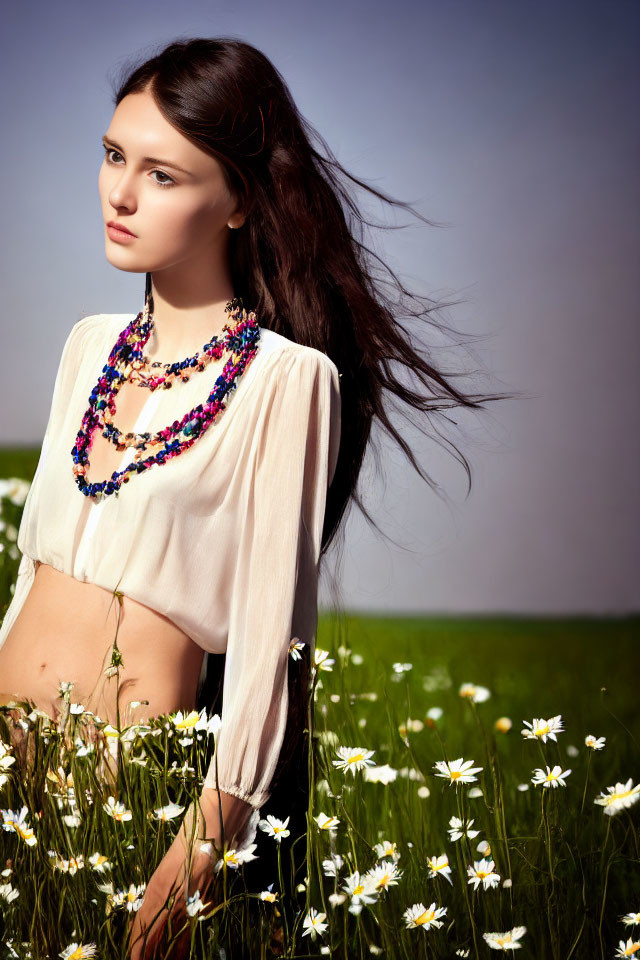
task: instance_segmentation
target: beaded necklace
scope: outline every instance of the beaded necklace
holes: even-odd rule
[[[235,297],[225,307],[230,320],[223,326],[223,336],[214,336],[203,348],[202,353],[171,364],[150,363],[142,351],[155,326],[146,302],[145,307],[119,335],[90,397],[72,452],[74,480],[82,494],[100,500],[112,494],[118,495],[121,484],[129,481],[131,473],[135,474],[179,455],[201,437],[225,406],[224,399],[236,388],[240,377],[257,352],[260,335],[260,328],[254,311],[247,312],[243,307],[241,298]],[[126,380],[153,391],[160,387],[168,390],[175,379],[188,380],[190,375],[185,370],[202,372],[214,358],[218,358],[228,351],[230,355],[205,403],[200,403],[182,417],[154,434],[133,432],[123,435],[112,421],[116,410],[115,399],[120,388]],[[97,428],[120,451],[132,446],[136,448],[133,461],[122,470],[113,472],[110,479],[92,483],[85,478],[90,465],[89,456],[94,433]],[[158,377],[144,375],[144,369],[163,366],[166,373]],[[144,450],[159,446],[158,452],[143,458]]]

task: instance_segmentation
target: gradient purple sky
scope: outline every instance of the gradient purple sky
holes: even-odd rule
[[[374,246],[413,290],[440,298],[465,297],[445,318],[465,333],[483,335],[464,367],[482,365],[494,375],[493,388],[525,392],[527,397],[489,405],[485,415],[456,416],[458,427],[449,435],[471,461],[474,487],[465,500],[465,472],[442,448],[409,431],[421,463],[450,497],[445,505],[411,469],[399,450],[384,443],[385,479],[375,478],[369,459],[363,478],[367,505],[391,542],[371,532],[356,510],[348,522],[341,580],[343,604],[352,609],[419,612],[620,613],[639,609],[638,400],[639,121],[638,117],[640,9],[636,2],[394,2],[252,3],[152,2],[93,4],[74,2],[4,5],[0,64],[3,129],[2,205],[5,225],[1,266],[5,305],[0,443],[41,443],[59,356],[69,329],[79,317],[96,313],[136,313],[143,305],[144,277],[117,272],[106,260],[97,179],[102,153],[100,141],[112,114],[109,78],[124,60],[146,55],[176,37],[232,35],[259,46],[283,73],[302,112],[320,132],[350,172],[448,226],[432,229],[407,215],[391,216],[361,195],[371,216],[411,225],[404,230],[375,232]]]

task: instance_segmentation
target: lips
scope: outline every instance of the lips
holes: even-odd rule
[[[109,221],[106,225],[122,232],[130,235],[135,237],[136,235],[123,224],[119,223],[115,221]]]

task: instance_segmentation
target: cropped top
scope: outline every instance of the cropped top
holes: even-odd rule
[[[81,319],[71,329],[62,352],[40,459],[24,505],[17,541],[21,556],[15,591],[0,630],[1,647],[32,585],[38,560],[82,581],[120,592],[166,616],[208,653],[226,653],[216,771],[213,760],[203,783],[258,806],[266,802],[284,736],[288,707],[287,677],[290,641],[295,637],[316,648],[318,570],[327,490],[336,467],[340,438],[340,387],[337,366],[323,353],[262,327],[258,350],[226,400],[226,407],[193,445],[177,457],[136,474],[115,494],[98,501],[84,495],[75,484],[71,452],[93,389],[117,337],[134,315],[98,314]],[[205,371],[171,389],[150,391],[133,431],[158,430],[206,399],[214,384]],[[134,457],[129,447],[120,462],[120,470]]]

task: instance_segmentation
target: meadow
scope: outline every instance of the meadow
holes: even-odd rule
[[[253,843],[216,852],[217,894],[208,902],[194,894],[186,921],[192,958],[261,957],[417,958],[486,957],[500,950],[543,960],[640,956],[639,739],[636,674],[639,618],[385,617],[326,614],[320,616],[309,694],[308,724],[313,743],[306,875],[293,877],[293,896],[280,897],[295,837],[287,833],[287,809],[254,825],[277,846],[277,869],[265,890],[249,894],[243,887],[243,865],[251,861]],[[21,776],[6,706],[0,708],[0,926],[5,957],[124,958],[126,933],[143,898],[146,883],[178,830],[183,812],[196,797],[214,750],[219,719],[205,713],[166,715],[115,729],[75,705],[72,688],[61,688],[59,721],[24,704],[19,728],[35,762],[32,776]],[[25,486],[3,485],[0,543],[0,609],[5,610],[19,558],[15,543]],[[38,452],[5,451],[0,476],[28,479],[33,475]]]

